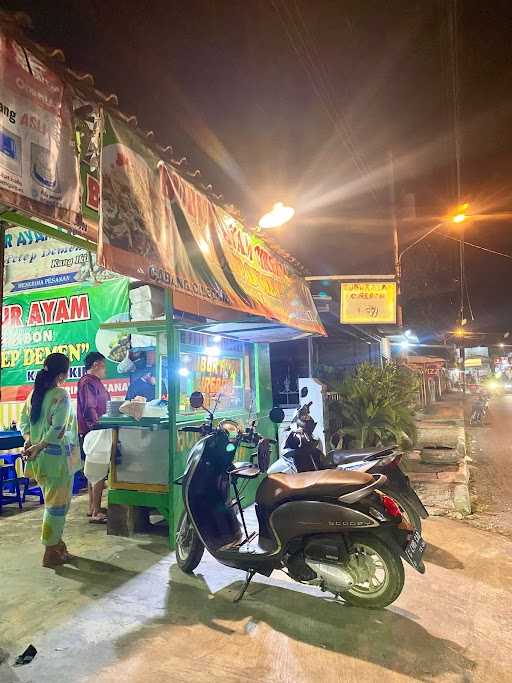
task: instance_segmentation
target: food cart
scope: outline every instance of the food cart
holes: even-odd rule
[[[166,398],[160,405],[147,406],[140,420],[124,415],[102,417],[101,427],[113,429],[113,439],[109,499],[109,509],[119,506],[155,508],[169,521],[169,539],[172,547],[175,523],[182,509],[181,490],[172,483],[183,472],[187,455],[198,435],[179,432],[180,425],[199,424],[204,421],[205,412],[191,410],[188,399],[193,390],[202,390],[208,406],[218,402],[216,416],[220,419],[229,417],[243,425],[251,418],[258,420],[258,431],[268,436],[274,436],[274,429],[268,417],[272,404],[268,342],[254,340],[269,339],[269,330],[275,335],[281,327],[264,321],[197,324],[169,320],[165,321],[134,322],[130,324],[111,324],[103,327],[144,336],[155,349],[157,374],[156,379],[157,391]],[[257,484],[252,481],[244,492],[244,505],[251,504]],[[243,451],[238,457],[244,459]]]

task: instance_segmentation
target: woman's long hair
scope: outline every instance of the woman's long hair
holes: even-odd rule
[[[68,373],[70,363],[68,357],[60,353],[53,353],[46,357],[43,369],[38,372],[35,379],[31,402],[31,407],[30,420],[33,425],[39,420],[41,414],[42,404],[47,391],[55,386],[55,382],[58,375]]]

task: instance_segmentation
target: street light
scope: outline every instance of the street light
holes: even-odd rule
[[[453,223],[459,224],[465,221],[466,219],[466,214],[465,212],[469,205],[470,204],[466,203],[458,207],[457,212],[453,215],[452,220]]]
[[[259,221],[259,227],[266,229],[276,228],[281,226],[291,220],[295,214],[295,211],[292,207],[286,206],[281,202],[277,202],[273,207],[271,211],[263,215]]]

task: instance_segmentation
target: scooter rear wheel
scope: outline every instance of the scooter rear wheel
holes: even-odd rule
[[[346,568],[353,576],[355,583],[351,589],[340,594],[347,604],[359,607],[379,609],[387,606],[396,600],[402,591],[404,585],[405,575],[401,558],[391,551],[386,544],[371,534],[354,534],[352,542],[354,551]]]
[[[177,526],[176,541],[176,555],[177,563],[181,570],[187,573],[192,573],[201,561],[204,551],[204,546],[197,534],[190,520],[186,511],[183,511]]]

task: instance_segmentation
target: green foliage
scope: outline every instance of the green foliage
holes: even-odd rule
[[[357,368],[355,375],[344,380],[338,389],[340,400],[332,403],[330,407],[330,430],[332,434],[341,428],[344,435],[348,435],[352,447],[361,448],[397,443],[404,447],[409,447],[414,444],[417,434],[413,415],[417,396],[417,381],[415,375],[407,368],[396,363],[389,363],[382,368],[365,363]]]

